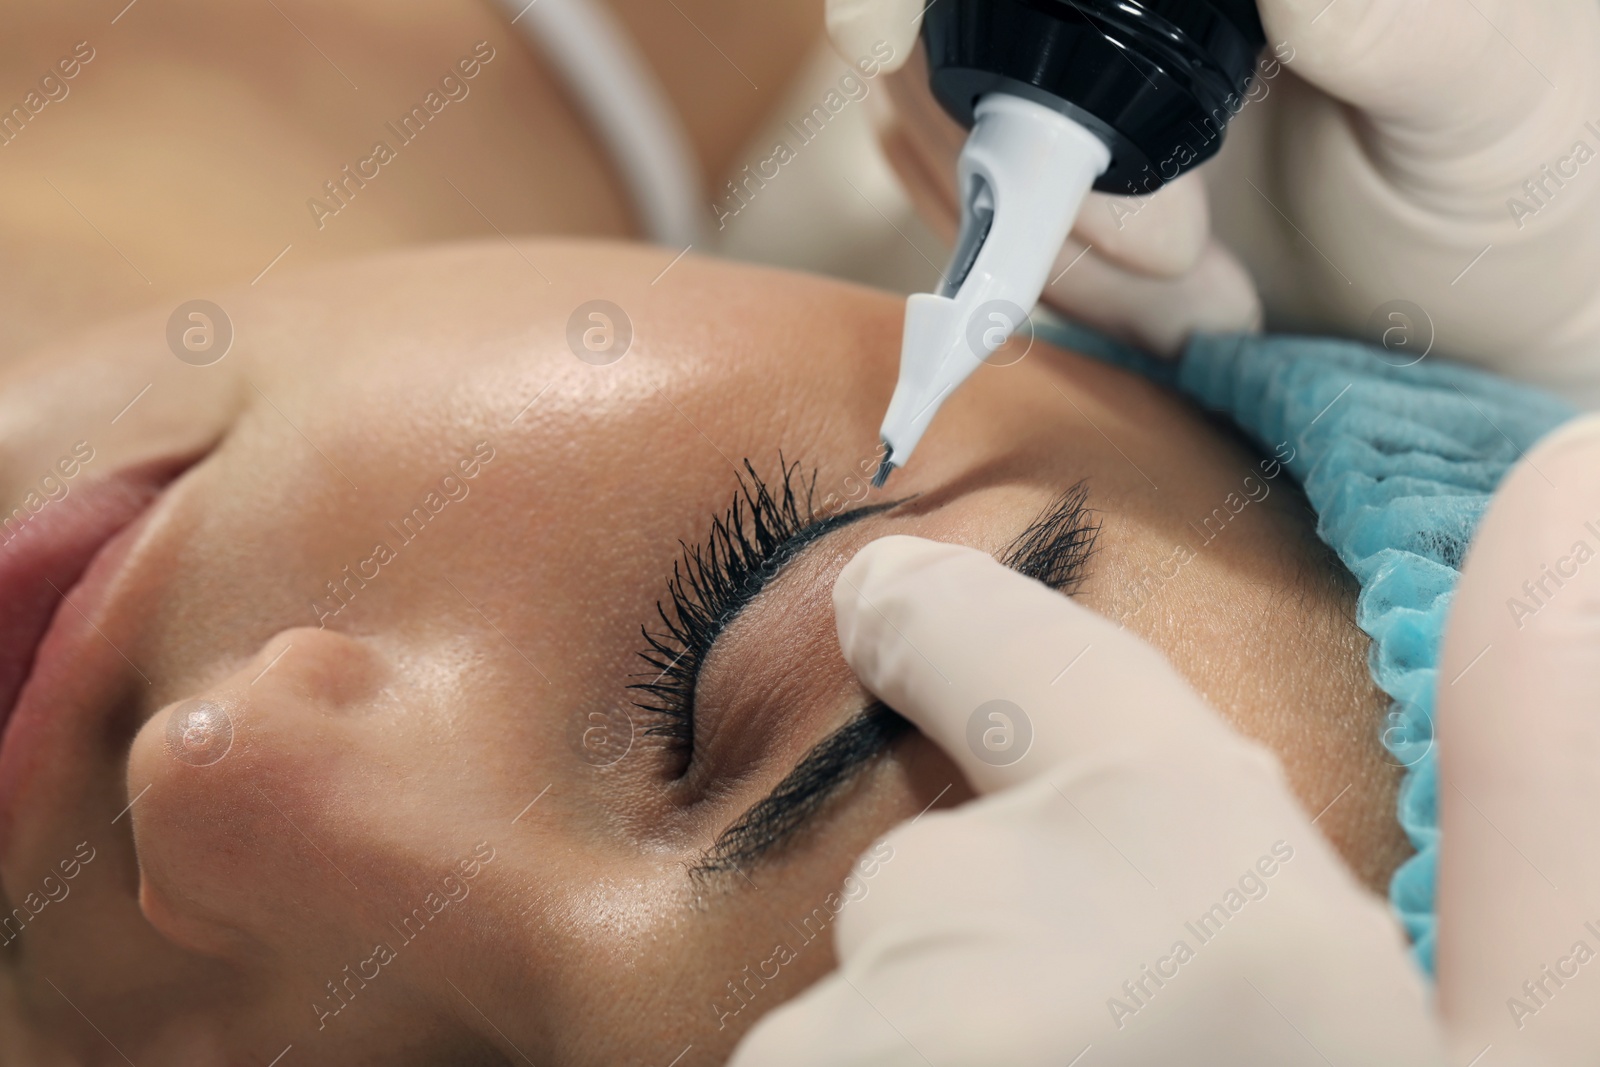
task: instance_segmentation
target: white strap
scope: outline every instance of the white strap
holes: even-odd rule
[[[495,0],[529,42],[537,47],[569,88],[621,174],[645,234],[657,242],[679,248],[701,241],[706,211],[698,159],[665,90],[623,27],[601,0]]]

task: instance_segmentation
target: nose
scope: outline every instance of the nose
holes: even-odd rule
[[[230,754],[238,720],[264,725],[270,720],[339,717],[358,712],[382,686],[387,673],[380,657],[368,642],[326,629],[303,627],[283,630],[266,642],[258,653],[226,679],[205,691],[165,707],[151,720],[161,731],[166,756],[192,766],[210,766]]]
[[[235,675],[235,680],[249,676],[245,688],[258,701],[268,706],[286,698],[300,709],[326,715],[342,715],[372,696],[386,678],[383,660],[370,642],[323,628],[301,627],[284,630],[268,641],[254,659]]]
[[[284,630],[267,641],[255,656],[217,684],[162,709],[139,731],[130,754],[127,787],[140,872],[140,904],[148,920],[172,942],[211,955],[231,955],[259,924],[272,922],[271,901],[252,889],[274,862],[304,866],[300,854],[336,798],[341,775],[337,765],[358,751],[354,722],[381,706],[390,666],[370,641],[315,627]]]

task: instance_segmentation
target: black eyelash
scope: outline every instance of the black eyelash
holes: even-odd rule
[[[1093,553],[1101,524],[1094,511],[1087,506],[1088,485],[1081,480],[1063,493],[1007,547],[999,560],[1007,566],[1069,596],[1076,592],[1087,572],[1087,563]]]
[[[627,686],[641,696],[632,703],[661,719],[643,730],[644,735],[663,738],[675,749],[692,756],[696,686],[703,663],[720,634],[785,564],[813,540],[840,526],[897,504],[893,501],[817,519],[812,508],[817,474],[802,479],[799,464],[787,464],[780,453],[781,484],[774,493],[747,458],[730,506],[713,524],[705,543],[694,547],[680,541],[681,553],[668,584],[668,601],[656,603],[664,633],[640,627],[648,647],[638,654],[651,669],[637,676],[652,679]],[[1087,485],[1081,481],[1061,495],[1007,547],[1000,560],[1006,565],[1069,595],[1077,591],[1101,525],[1087,505]]]
[[[659,601],[656,608],[666,630],[660,634],[641,627],[648,648],[639,654],[652,670],[640,674],[654,679],[627,686],[642,695],[632,703],[665,719],[645,729],[646,736],[658,736],[683,749],[692,747],[695,686],[703,660],[721,632],[806,541],[798,536],[815,525],[812,504],[816,479],[815,471],[807,482],[798,476],[799,464],[786,465],[780,453],[783,482],[775,495],[747,459],[730,507],[714,524],[704,545],[693,546],[680,542],[682,553],[667,587],[672,610]]]
[[[880,701],[873,701],[867,708],[823,740],[764,798],[721,834],[690,872],[695,878],[742,869],[797,831],[850,780],[901,737],[913,731],[911,723]]]
[[[784,844],[890,746],[913,728],[907,720],[876,699],[864,710],[816,746],[772,792],[724,831],[690,871],[696,879],[730,871],[738,872]],[[1087,506],[1088,484],[1081,481],[1056,498],[1009,544],[999,557],[1005,565],[1071,596],[1083,582],[1101,525],[1094,510]]]

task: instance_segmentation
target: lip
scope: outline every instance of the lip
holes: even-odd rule
[[[28,520],[12,541],[0,546],[0,603],[7,606],[0,618],[0,843],[8,838],[17,787],[38,755],[29,741],[39,733],[35,721],[58,705],[56,690],[82,656],[84,635],[59,633],[74,622],[93,639],[95,631],[81,622],[95,617],[114,584],[130,539],[124,536],[192,461],[147,463],[71,489],[66,497],[45,506]],[[91,586],[88,597],[72,595]]]

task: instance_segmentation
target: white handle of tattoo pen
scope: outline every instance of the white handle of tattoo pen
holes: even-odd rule
[[[903,466],[942,404],[967,377],[1021,325],[1043,291],[1056,256],[1071,229],[1084,197],[1111,162],[1109,149],[1097,135],[1061,113],[1028,100],[1001,92],[984,96],[975,107],[975,123],[963,149],[958,168],[958,186],[963,196],[961,226],[950,268],[940,292],[914,294],[907,299],[898,382],[879,433],[886,448],[873,484],[881,487],[893,466]]]

